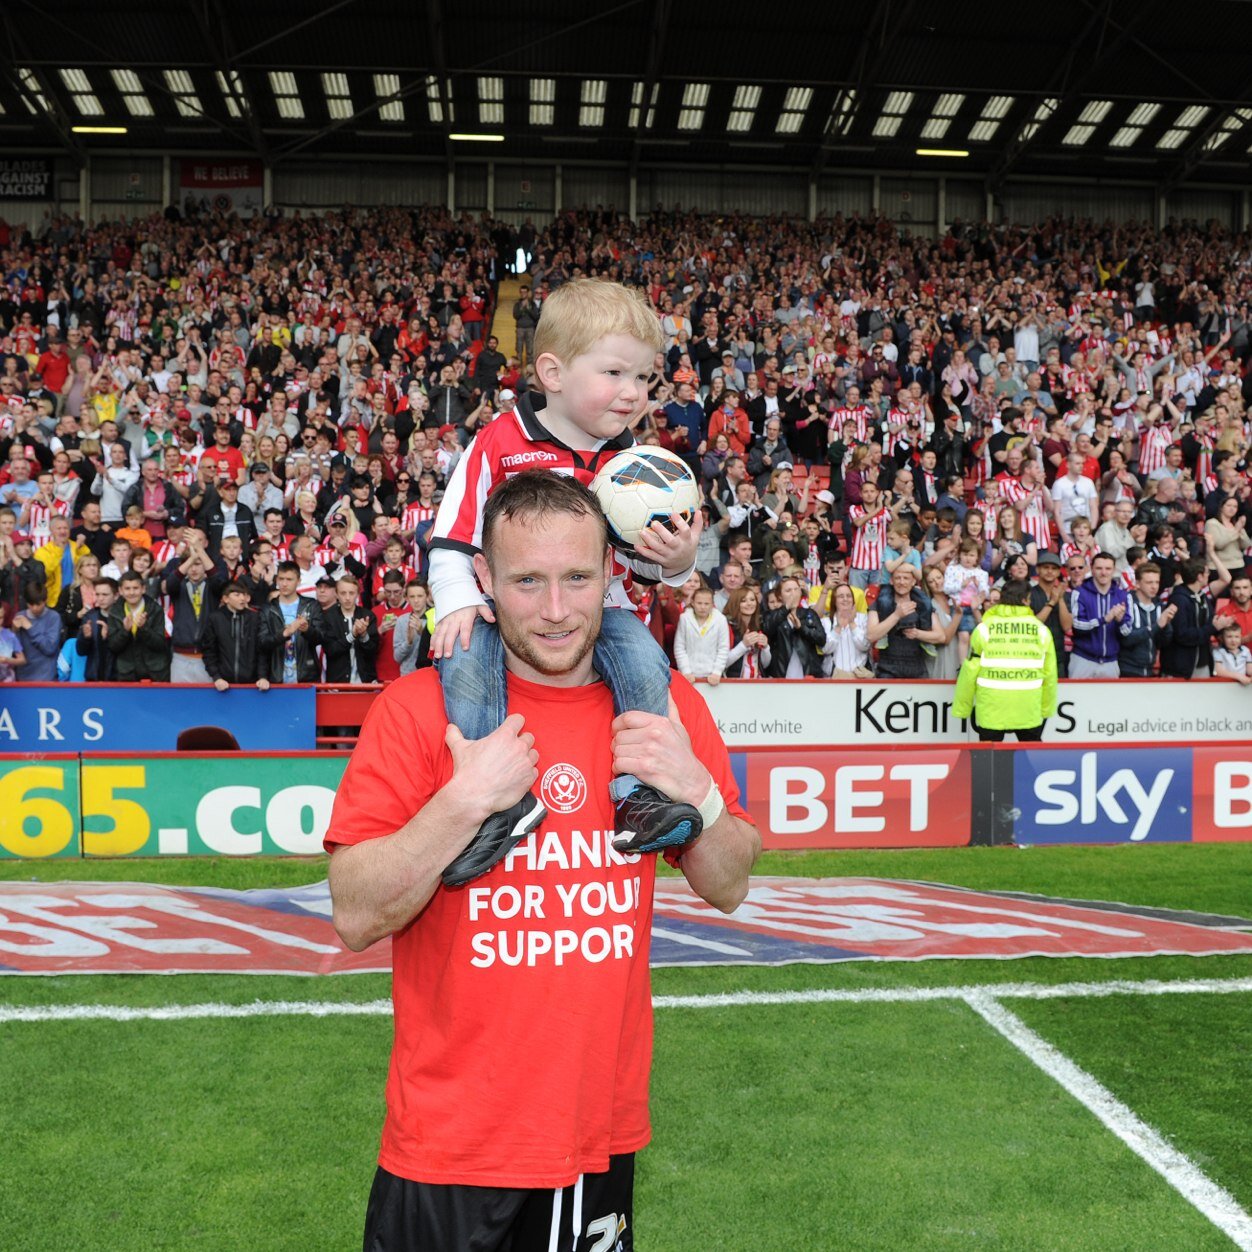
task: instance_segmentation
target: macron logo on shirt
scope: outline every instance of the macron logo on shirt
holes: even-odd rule
[[[508,467],[532,464],[539,462],[556,462],[560,460],[556,453],[548,451],[537,450],[501,457],[501,463],[502,467]]]

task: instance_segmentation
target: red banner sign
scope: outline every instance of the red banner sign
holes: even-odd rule
[[[962,846],[970,842],[970,758],[962,749],[929,749],[921,751],[892,750],[878,754],[824,750],[781,753],[751,752],[747,754],[747,807],[763,835],[766,848],[873,848]]]

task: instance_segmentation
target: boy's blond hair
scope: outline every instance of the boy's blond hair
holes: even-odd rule
[[[628,335],[648,345],[655,351],[661,351],[664,345],[658,318],[640,293],[615,283],[593,279],[578,279],[563,284],[544,301],[534,337],[534,357],[550,352],[565,365],[588,350],[600,339],[613,334]]]

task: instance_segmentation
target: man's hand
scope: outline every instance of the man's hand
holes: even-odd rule
[[[462,650],[468,650],[474,621],[481,616],[485,621],[494,623],[496,619],[490,607],[485,604],[471,606],[449,613],[438,622],[432,640],[430,656],[433,661],[452,657],[454,643],[459,641]]]
[[[616,774],[632,774],[672,799],[699,807],[710,790],[711,774],[694,754],[688,734],[679,717],[677,707],[671,695],[668,716],[664,717],[639,711],[630,711],[614,719],[612,726],[613,769]]]
[[[365,618],[354,620],[352,627],[352,633],[358,638],[364,637],[368,630],[369,623]]]
[[[457,783],[481,801],[483,821],[493,813],[504,812],[520,801],[533,787],[538,778],[538,753],[534,748],[534,735],[524,731],[524,717],[518,713],[508,717],[496,731],[481,740],[467,740],[453,723],[448,725],[444,739],[453,757],[453,776]]]
[[[1172,621],[1178,610],[1178,604],[1169,604],[1162,612],[1160,619],[1160,624],[1165,625]]]
[[[229,683],[223,678],[219,678],[214,681],[215,688],[220,692],[226,692],[229,688]]]
[[[670,527],[660,522],[655,522],[641,534],[635,545],[635,550],[641,559],[658,564],[667,575],[679,574],[691,567],[695,560],[699,535],[703,527],[703,514],[698,510],[690,525],[677,512],[670,515]]]
[[[264,692],[270,690],[270,684],[268,679],[264,678],[260,678],[256,684],[257,690]]]

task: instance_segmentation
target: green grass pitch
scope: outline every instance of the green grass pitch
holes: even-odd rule
[[[657,1009],[653,1088],[654,1143],[638,1159],[637,1247],[651,1250],[966,1249],[1200,1252],[1237,1246],[1057,1083],[957,998],[916,1003],[810,1003]],[[132,1249],[356,1249],[377,1145],[391,1024],[384,1016],[278,1017],[222,1020],[0,1023],[6,1094],[0,1105],[4,1168],[0,1245],[6,1252]],[[1252,993],[1003,1000],[1030,1029],[1099,1081],[1247,1210],[1252,1208]],[[1242,915],[1252,913],[1252,844],[1117,848],[971,849],[886,853],[767,854],[760,873],[903,878]],[[1252,978],[1252,957],[950,961],[656,970],[657,995],[820,989],[852,990],[1032,983]],[[369,975],[319,979],[188,975],[3,979],[0,1004],[182,1004],[313,999],[366,1002],[387,995],[388,979]],[[245,887],[313,881],[325,875],[324,861],[187,861],[0,863],[0,881],[67,878]]]

